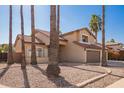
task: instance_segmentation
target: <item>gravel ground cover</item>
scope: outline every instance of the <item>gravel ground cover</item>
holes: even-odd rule
[[[121,79],[122,78],[124,78],[124,66],[123,62],[119,63],[121,62],[117,63],[119,62],[115,63],[117,62],[109,62],[108,65],[107,69],[108,68],[110,68],[112,71],[113,72],[109,75],[93,83],[89,84],[83,88],[104,88],[111,84],[112,84],[117,81]]]
[[[7,66],[4,64],[0,64],[0,84],[2,84],[6,86],[12,87],[16,87],[20,88],[24,87],[29,88],[29,87],[36,88],[43,88],[60,87],[76,87],[75,84],[79,83],[91,78],[102,74],[105,73],[105,70],[97,66],[93,66],[81,64],[79,65],[71,63],[72,64],[64,64],[60,66],[61,70],[61,73],[59,78],[55,79],[48,79],[46,75],[45,70],[47,66],[46,64],[39,64],[38,66],[34,66],[34,67],[30,65],[27,66],[26,70],[21,70],[20,64],[15,64],[11,66],[6,68],[7,69],[2,69]]]

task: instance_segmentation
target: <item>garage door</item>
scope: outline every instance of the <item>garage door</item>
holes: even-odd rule
[[[98,51],[89,51],[88,49],[87,54],[87,62],[90,63],[96,63],[100,62],[100,52]]]

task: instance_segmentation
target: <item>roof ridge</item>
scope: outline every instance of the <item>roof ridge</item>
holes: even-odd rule
[[[50,32],[38,29],[36,29],[34,30],[45,35],[48,37],[49,37],[49,35],[43,32],[51,33]]]
[[[66,35],[70,33],[71,33],[85,29],[86,31],[87,29],[87,33],[88,32],[96,39],[95,35],[90,31],[88,27],[84,27],[82,28],[76,29],[65,33],[60,36],[62,36]]]
[[[43,32],[48,32],[51,33],[49,31],[41,29],[35,29],[35,31],[41,32],[45,31]]]
[[[23,35],[27,37],[32,37],[28,35],[27,35]],[[18,34],[17,36],[22,36],[22,34]]]

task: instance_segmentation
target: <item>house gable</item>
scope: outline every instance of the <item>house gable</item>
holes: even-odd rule
[[[40,40],[41,40],[46,44],[44,45],[49,45],[49,37],[46,30],[45,32],[44,30],[44,34],[42,31],[36,30],[36,32],[37,32],[35,36]]]
[[[35,32],[35,44],[40,45],[44,45],[48,46],[50,42],[50,33],[47,31],[36,29]],[[21,45],[22,35],[20,34],[18,34],[15,41],[14,46],[16,51],[20,50],[18,51],[21,52]],[[32,40],[31,42],[31,36],[24,35],[24,43],[26,43],[31,44]],[[67,44],[67,40],[61,37],[59,37],[59,41],[60,39],[59,44],[62,45],[66,45]],[[19,49],[18,50],[18,48],[19,48]]]
[[[75,41],[82,41],[82,36],[84,36],[88,37],[88,43],[96,43],[96,38],[91,31],[90,32],[88,28],[81,28],[83,29],[78,29],[64,34],[61,36],[68,40]],[[74,37],[69,39],[68,37],[70,37],[70,35],[74,35],[72,36]]]
[[[16,40],[14,45],[15,51],[15,52],[19,52],[17,53],[21,52],[21,46],[20,48],[21,44],[21,40],[17,35]]]
[[[35,35],[38,39],[43,41],[46,45],[49,45],[50,43],[50,32],[42,30],[36,29],[36,35]],[[66,45],[68,40],[65,39],[61,37],[59,37],[59,44],[62,45]]]

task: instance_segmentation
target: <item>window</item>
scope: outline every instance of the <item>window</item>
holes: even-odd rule
[[[45,57],[45,49],[43,47],[43,57]]]
[[[42,51],[43,53],[42,48],[38,48],[37,51],[37,57],[43,57]]]
[[[82,42],[88,42],[88,36],[82,35]]]
[[[31,56],[31,49],[28,49],[27,51],[27,55],[30,56]]]
[[[36,56],[39,57],[48,57],[48,53],[47,48],[36,48]],[[31,57],[31,49],[27,49],[26,53],[28,57]]]
[[[48,50],[49,49],[45,48],[44,47],[43,54],[44,57],[48,57]]]

